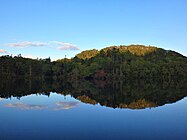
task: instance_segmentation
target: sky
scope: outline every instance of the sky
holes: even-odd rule
[[[187,0],[103,0],[0,0],[0,55],[16,55],[20,54],[25,57],[37,58],[46,58],[50,57],[53,60],[61,59],[65,57],[70,58],[84,50],[93,49],[101,49],[113,45],[123,45],[138,44],[155,46],[169,50],[173,50],[187,56]]]

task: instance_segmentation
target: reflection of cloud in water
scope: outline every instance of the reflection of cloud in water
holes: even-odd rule
[[[56,111],[61,110],[65,110],[77,107],[80,103],[75,101],[66,102],[61,101],[57,102],[56,101],[55,106],[51,105],[53,106],[45,105],[29,104],[28,104],[20,102],[16,103],[10,103],[4,105],[7,107],[16,108],[26,110],[40,110],[47,109],[58,110]]]
[[[68,102],[56,102],[57,107],[53,109],[56,110],[64,110],[74,108],[78,106],[79,104],[79,102],[72,101]]]
[[[14,103],[16,104],[8,103],[10,104],[6,104],[5,106],[10,107],[23,109],[28,110],[39,110],[44,109],[47,107],[43,105],[30,105],[22,103]]]

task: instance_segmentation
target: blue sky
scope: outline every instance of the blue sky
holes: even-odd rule
[[[153,1],[147,0],[0,0],[0,55],[10,54],[17,55],[21,53],[23,56],[45,58],[50,57],[54,60],[65,57],[65,55],[70,58],[81,51],[94,48],[99,49],[112,45],[119,45],[140,44],[157,46],[166,49],[174,50],[187,56],[187,7],[187,0],[157,0]]]

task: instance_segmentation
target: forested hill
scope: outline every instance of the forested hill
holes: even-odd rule
[[[54,62],[50,62],[50,59],[45,59],[35,60],[23,58],[21,56],[17,57],[5,56],[0,57],[0,76],[8,78],[9,77],[22,77],[33,78],[35,77],[40,78],[44,78],[49,77],[55,79],[66,79],[70,80],[85,79],[91,79],[106,80],[110,79],[115,80],[139,80],[143,79],[151,81],[169,81],[174,80],[187,79],[187,58],[176,52],[172,51],[165,50],[160,48],[150,46],[136,45],[131,45],[129,46],[113,46],[105,48],[99,51],[95,49],[91,50],[84,51],[71,59],[62,59]]]

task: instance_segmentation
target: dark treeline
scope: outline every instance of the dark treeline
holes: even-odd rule
[[[140,45],[133,45],[129,46],[114,46],[103,49],[99,51],[94,49],[95,50],[90,50],[84,51],[71,59],[67,59],[67,58],[51,62],[50,58],[36,60],[24,58],[20,55],[16,57],[6,56],[0,56],[0,78],[15,78],[19,77],[32,78],[38,78],[42,79],[47,78],[63,80],[77,80],[84,79],[91,80],[89,79],[108,80],[121,80],[125,81],[134,80],[142,80],[162,82],[166,81],[169,82],[173,80],[179,80],[187,78],[187,58],[178,53],[173,51],[169,51],[154,47],[148,47]]]
[[[0,80],[0,98],[9,98],[16,97],[19,99],[24,96],[35,94],[40,94],[50,96],[51,92],[55,92],[59,94],[66,95],[70,95],[82,102],[95,105],[96,104],[101,104],[99,105],[115,108],[122,108],[139,109],[150,108],[160,106],[178,101],[187,96],[187,81],[183,81],[177,82],[173,81],[169,83],[151,83],[143,81],[136,81],[130,82],[118,81],[112,82],[109,84],[105,81],[95,80],[91,82],[84,80],[77,81],[71,82],[66,82],[47,79],[47,80],[34,79],[30,80],[24,79],[15,79],[13,80]]]
[[[51,62],[50,58],[44,59],[36,60],[25,58],[24,58],[20,55],[14,57],[6,55],[7,56],[1,56],[0,59],[0,75],[1,77],[12,78],[16,78],[23,77],[28,78],[37,77],[48,76],[52,76],[52,69]]]

